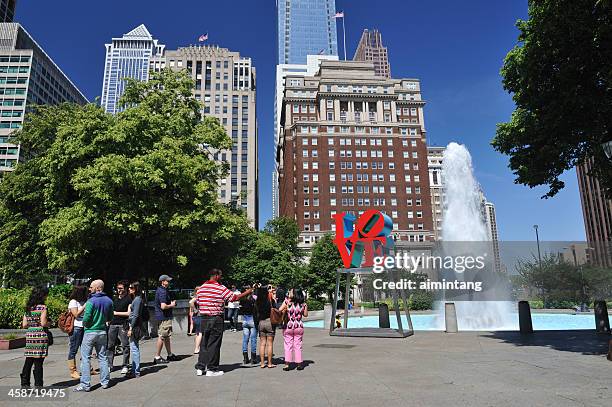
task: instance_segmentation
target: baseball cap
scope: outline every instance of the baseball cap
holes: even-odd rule
[[[161,282],[162,281],[171,281],[172,279],[171,277],[165,274],[159,277],[159,281]]]

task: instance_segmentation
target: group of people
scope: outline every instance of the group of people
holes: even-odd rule
[[[79,380],[79,384],[73,391],[89,391],[91,386],[91,376],[98,373],[91,367],[91,358],[94,351],[99,362],[100,383],[102,388],[108,388],[110,381],[110,372],[114,370],[114,358],[116,346],[120,345],[122,350],[122,374],[136,378],[140,377],[140,339],[147,334],[147,329],[143,327],[143,322],[148,320],[148,311],[145,299],[139,282],[120,281],[115,286],[117,294],[113,300],[104,291],[104,281],[94,280],[87,286],[74,286],[70,295],[67,308],[73,318],[69,340],[68,365],[71,378]],[[48,348],[51,336],[47,328],[49,324],[47,308],[45,304],[48,293],[46,288],[34,287],[28,300],[22,322],[22,328],[27,328],[26,335],[25,361],[21,375],[21,385],[28,388],[31,384],[31,375],[33,366],[35,387],[43,387],[43,362],[48,354]],[[77,369],[77,354],[80,348],[81,356],[80,369]]]
[[[255,284],[241,291],[232,285],[230,289],[221,284],[223,273],[218,269],[211,269],[206,282],[197,287],[190,302],[192,326],[191,333],[195,334],[196,375],[213,377],[224,374],[219,368],[221,343],[225,328],[224,315],[227,304],[231,331],[238,330],[238,315],[242,317],[242,351],[245,364],[260,364],[260,368],[273,368],[273,344],[277,327],[283,330],[285,370],[291,370],[294,362],[297,370],[303,370],[302,345],[304,330],[302,318],[309,315],[303,291],[297,288],[277,293],[274,287]],[[69,343],[68,366],[71,378],[80,380],[74,391],[90,391],[92,375],[98,374],[90,365],[94,349],[98,360],[101,388],[108,388],[114,365],[115,348],[121,346],[122,359],[121,374],[135,378],[140,377],[140,340],[147,334],[148,307],[139,282],[120,281],[115,285],[116,295],[113,300],[105,293],[103,280],[94,280],[87,286],[75,286],[72,290],[67,308],[73,318]],[[35,287],[32,291],[27,303],[22,323],[22,328],[27,328],[24,366],[21,375],[21,385],[29,388],[32,369],[36,387],[43,387],[43,361],[47,357],[50,335],[47,328],[50,324],[46,307],[47,289]],[[154,308],[157,331],[156,353],[153,359],[153,364],[164,364],[178,359],[171,346],[173,309],[177,306],[168,289],[172,277],[161,275],[155,295]],[[77,368],[77,354],[80,348],[81,353],[80,372]],[[257,336],[260,340],[258,358],[257,353]],[[165,359],[161,354],[164,346],[167,354]]]
[[[290,289],[287,294],[277,292],[273,286],[263,287],[260,283],[246,288],[241,292],[234,286],[229,289],[221,284],[222,270],[212,269],[206,282],[195,289],[194,296],[190,302],[193,325],[196,333],[194,354],[198,354],[198,362],[195,366],[196,375],[219,376],[223,374],[219,369],[220,350],[224,331],[224,306],[228,303],[228,317],[232,331],[237,331],[237,315],[242,316],[242,329],[243,333],[242,350],[244,364],[260,364],[261,368],[274,368],[273,357],[273,345],[277,327],[283,330],[285,371],[291,370],[294,362],[297,370],[303,370],[302,345],[304,330],[302,318],[309,315],[303,291],[297,288]],[[258,358],[257,354],[257,339],[258,335],[260,340]]]

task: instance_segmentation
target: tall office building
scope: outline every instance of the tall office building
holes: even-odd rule
[[[367,29],[365,29],[362,34],[361,38],[353,58],[354,61],[370,61],[374,63],[375,72],[379,76],[390,78],[391,74],[390,65],[388,59],[388,54],[387,47],[383,46],[381,33],[375,29],[371,31]]]
[[[393,219],[393,234],[398,242],[427,242],[433,239],[426,142],[423,111],[424,104],[418,79],[389,79],[376,76],[372,63],[348,61],[322,61],[318,72],[313,76],[294,74],[287,74],[280,119],[282,130],[277,157],[279,169],[280,199],[280,214],[296,220],[300,230],[300,247],[308,249],[325,233],[335,230],[334,214],[344,212],[358,214],[368,209],[378,209]]]
[[[118,102],[124,91],[126,82],[123,78],[133,78],[142,81],[148,80],[151,59],[156,56],[162,56],[165,46],[160,44],[151,35],[145,26],[142,24],[119,38],[113,38],[111,44],[105,44],[106,50],[105,66],[101,102],[102,107],[108,112],[114,114],[121,110]]]
[[[430,146],[427,148],[428,154],[428,161],[429,179],[432,209],[432,214],[433,230],[435,239],[438,240],[441,236],[444,195],[442,180],[442,163],[445,147],[434,146]]]
[[[14,23],[0,23],[0,176],[7,171],[12,171],[16,164],[23,158],[20,154],[20,146],[10,142],[10,134],[16,129],[21,128],[25,113],[31,105],[52,104],[58,104],[64,102],[70,102],[82,104],[87,103],[87,99],[20,24]]]
[[[17,0],[0,0],[0,22],[12,22],[14,19],[15,9]]]
[[[590,262],[595,265],[602,267],[612,267],[612,201],[606,198],[598,179],[589,175],[593,164],[592,159],[589,159],[576,167],[582,208],[588,246],[588,253]]]
[[[282,104],[285,88],[285,79],[288,74],[303,74],[309,76],[314,76],[319,69],[321,61],[326,60],[338,60],[338,57],[334,55],[308,55],[306,64],[278,64],[276,68],[275,102],[274,103],[274,123],[275,133],[274,137],[275,143],[275,156],[279,151],[279,142],[282,129],[281,130],[279,108]],[[275,219],[279,216],[278,185],[278,168],[275,164],[272,183],[273,189],[272,193],[273,201],[272,215]]]
[[[494,266],[494,270],[498,272],[502,271],[499,247],[499,239],[496,218],[495,205],[487,200],[486,199],[481,191],[481,208],[489,240],[492,245]]]
[[[217,117],[233,140],[232,150],[215,152],[215,159],[230,164],[230,172],[227,178],[220,180],[219,191],[220,202],[241,206],[246,212],[254,227],[258,227],[258,139],[256,113],[256,71],[250,58],[242,57],[239,53],[215,46],[192,46],[171,50],[166,50],[163,56],[158,56],[152,59],[152,70],[159,71],[165,68],[176,70],[187,70],[195,82],[194,97],[204,104],[202,114]]]
[[[336,21],[334,17],[336,12],[335,5],[335,0],[277,0],[277,24],[278,64],[307,64],[307,56],[320,54],[331,55],[338,55]]]

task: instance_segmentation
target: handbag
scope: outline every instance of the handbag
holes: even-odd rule
[[[273,325],[279,325],[283,323],[283,313],[277,309],[276,308],[272,308],[270,312],[270,320]]]
[[[47,345],[51,347],[54,343],[54,338],[52,332],[48,329],[50,328],[45,327],[43,329],[47,336],[48,342],[47,340]]]

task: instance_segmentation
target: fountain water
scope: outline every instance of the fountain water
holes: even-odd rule
[[[447,147],[444,153],[442,167],[442,175],[445,191],[442,231],[443,248],[445,255],[465,254],[466,247],[476,251],[478,247],[483,247],[484,243],[475,243],[490,241],[481,210],[480,189],[473,172],[471,155],[465,146],[452,142]],[[517,324],[512,315],[512,303],[508,301],[455,301],[456,310],[459,330],[517,330]],[[463,253],[452,253],[459,249]],[[439,309],[443,309],[443,304],[439,304]],[[471,244],[465,242],[476,242]]]

